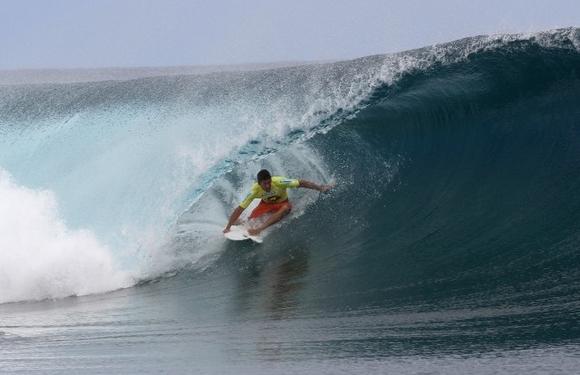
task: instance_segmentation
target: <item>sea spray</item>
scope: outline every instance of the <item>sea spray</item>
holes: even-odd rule
[[[36,190],[17,185],[6,171],[0,170],[0,245],[0,303],[14,301],[64,297],[72,295],[83,295],[107,291],[132,285],[133,280],[128,272],[119,271],[109,249],[102,245],[89,230],[72,230],[68,228],[58,212],[58,205],[52,192],[45,190]]]

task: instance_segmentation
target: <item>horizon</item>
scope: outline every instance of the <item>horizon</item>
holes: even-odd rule
[[[418,0],[389,2],[370,0],[360,4],[347,1],[320,0],[313,3],[303,0],[283,5],[261,0],[240,3],[232,0],[213,2],[175,0],[170,2],[129,0],[122,1],[102,0],[98,4],[63,0],[50,1],[5,1],[0,24],[4,59],[0,60],[0,71],[100,69],[220,66],[270,64],[291,62],[310,63],[346,60],[373,55],[394,53],[479,35],[528,33],[563,28],[574,28],[580,26],[580,4],[571,0],[537,1],[512,0],[507,3],[499,0],[477,0],[466,4],[458,0],[444,0],[435,4]]]

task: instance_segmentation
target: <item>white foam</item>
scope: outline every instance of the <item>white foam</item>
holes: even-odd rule
[[[90,231],[68,229],[59,216],[56,199],[52,192],[35,190],[16,185],[6,171],[0,169],[0,303],[25,300],[35,300],[103,292],[131,285],[132,280],[129,274],[118,270],[107,247],[101,245]]]

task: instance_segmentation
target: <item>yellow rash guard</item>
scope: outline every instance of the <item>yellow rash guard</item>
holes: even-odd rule
[[[271,179],[271,188],[269,192],[266,192],[257,182],[252,186],[251,191],[240,204],[240,207],[247,208],[254,199],[261,199],[266,203],[280,203],[288,199],[287,188],[295,188],[299,187],[299,179],[291,179],[279,176],[273,176]]]

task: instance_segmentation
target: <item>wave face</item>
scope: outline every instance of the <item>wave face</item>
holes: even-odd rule
[[[223,255],[233,244],[225,243],[220,233],[228,214],[244,195],[256,171],[265,165],[276,173],[321,181],[337,181],[337,189],[320,199],[313,192],[295,191],[293,216],[268,236],[263,252],[281,253],[295,249],[308,255],[308,271],[300,276],[308,287],[301,292],[312,308],[328,310],[404,303],[467,307],[512,304],[538,307],[560,322],[561,335],[577,337],[578,329],[570,329],[580,279],[578,254],[580,214],[578,166],[580,162],[580,114],[577,103],[580,92],[580,31],[571,29],[528,35],[480,37],[393,55],[375,56],[344,62],[248,72],[233,72],[63,84],[6,85],[0,87],[0,184],[4,221],[0,238],[0,289],[13,291],[0,295],[0,302],[58,297],[99,292],[122,287],[168,272],[186,268],[196,271],[225,267]]]
[[[310,213],[295,234],[310,227],[313,248],[324,249],[329,260],[328,273],[341,276],[318,281],[320,292],[341,306],[380,306],[404,303],[435,305],[449,309],[494,306],[529,306],[542,310],[546,321],[563,325],[555,336],[578,337],[577,317],[580,282],[579,261],[580,197],[575,193],[580,185],[578,170],[580,158],[580,113],[577,102],[580,92],[580,56],[576,48],[544,47],[531,40],[515,40],[500,47],[477,51],[452,64],[434,64],[428,68],[406,72],[395,83],[375,89],[363,109],[329,134],[311,140],[317,149],[332,150],[326,160],[338,179],[348,179],[353,184]]]

